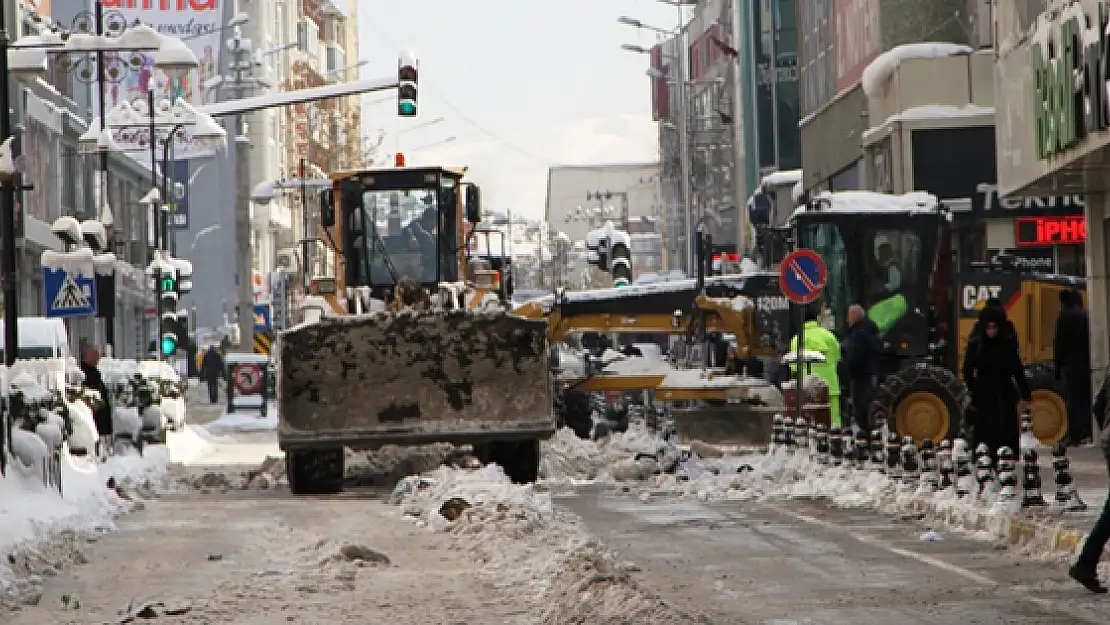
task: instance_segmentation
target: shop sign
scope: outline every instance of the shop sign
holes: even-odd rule
[[[1084,215],[1024,217],[1015,219],[1015,244],[1020,247],[1061,245],[1086,243],[1086,224]]]
[[[1110,49],[1106,30],[1110,23],[1104,3],[1099,2],[1097,21],[1083,14],[1080,3],[1072,4],[1080,10],[1073,10],[1049,29],[1048,40],[1034,42],[1030,49],[1034,95],[1035,143],[1038,161],[1047,159],[1075,146],[1090,134],[1110,127],[1110,111],[1108,105],[1107,83],[1110,78]]]
[[[1050,274],[1055,273],[1056,269],[1055,256],[1055,248],[1051,246],[1043,246],[1039,247],[1024,247],[1012,250],[1007,250],[1005,254],[1009,259],[1015,269],[1028,272]],[[992,262],[1001,263],[1001,259],[997,254]]]
[[[985,213],[982,217],[1023,216],[1034,216],[1058,214],[1069,215],[1083,210],[1085,206],[1084,196],[1078,194],[1072,195],[1040,197],[999,197],[997,185],[990,183],[979,183],[976,188],[977,193],[972,202],[972,211]]]

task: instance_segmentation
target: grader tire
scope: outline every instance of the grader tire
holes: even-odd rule
[[[315,495],[340,493],[343,488],[344,466],[344,452],[342,448],[334,449],[294,451],[286,451],[286,470],[291,492],[295,495]]]
[[[950,370],[930,365],[918,364],[887,376],[878,387],[871,408],[872,424],[882,417],[901,437],[910,436],[917,442],[928,438],[939,444],[941,440],[954,438],[959,435],[963,414],[969,402],[969,394],[965,385]]]
[[[1032,395],[1032,411],[1033,433],[1039,442],[1047,446],[1055,446],[1067,436],[1068,424],[1064,385],[1062,381],[1055,379],[1052,363],[1037,363],[1027,367],[1026,372]]]

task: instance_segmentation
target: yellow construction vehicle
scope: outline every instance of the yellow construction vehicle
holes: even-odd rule
[[[546,321],[507,314],[510,285],[500,277],[508,259],[471,253],[471,243],[481,210],[479,189],[464,181],[466,168],[416,167],[335,172],[332,187],[321,195],[321,219],[326,241],[338,258],[336,276],[314,280],[314,291],[305,304],[307,322],[281,333],[277,342],[279,443],[285,452],[291,489],[296,494],[334,492],[342,488],[344,448],[373,449],[387,444],[404,445],[443,442],[473,445],[478,458],[500,464],[514,481],[527,482],[537,478],[540,440],[554,434]]]
[[[901,434],[936,441],[957,436],[970,396],[959,375],[969,335],[987,298],[1000,298],[1017,330],[1026,371],[1033,393],[1033,433],[1044,443],[1056,443],[1066,434],[1067,422],[1062,390],[1051,368],[1055,321],[1060,309],[1059,292],[1065,289],[1084,290],[1082,279],[1024,273],[999,268],[961,267],[954,258],[950,212],[932,195],[919,192],[898,196],[859,191],[822,193],[792,217],[793,241],[799,247],[812,249],[822,256],[827,267],[827,279],[820,302],[835,332],[844,334],[849,305],[860,303],[883,334],[879,384],[871,408],[871,418],[884,417]]]

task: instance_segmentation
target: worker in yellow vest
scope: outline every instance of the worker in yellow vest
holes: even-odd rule
[[[804,340],[803,349],[819,353],[825,357],[825,363],[812,363],[807,370],[820,377],[828,384],[830,397],[830,418],[832,427],[841,427],[840,402],[841,393],[837,371],[841,356],[841,350],[839,341],[833,333],[819,324],[817,310],[807,308],[804,326]],[[798,337],[796,334],[792,339],[790,345],[790,353],[795,353],[797,349]],[[796,365],[791,365],[791,371],[796,376],[797,372]]]

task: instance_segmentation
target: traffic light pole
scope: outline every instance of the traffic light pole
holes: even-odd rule
[[[165,331],[163,317],[162,263],[161,244],[162,204],[167,198],[161,196],[160,201],[151,203],[153,211],[151,216],[153,233],[153,247],[152,260],[157,259],[156,270],[152,272],[155,284],[157,331],[156,352],[155,356],[158,361],[163,361],[161,342]],[[151,189],[158,189],[157,168],[157,152],[155,106],[155,93],[152,89],[147,91],[147,101],[149,118],[148,125],[151,171]]]

